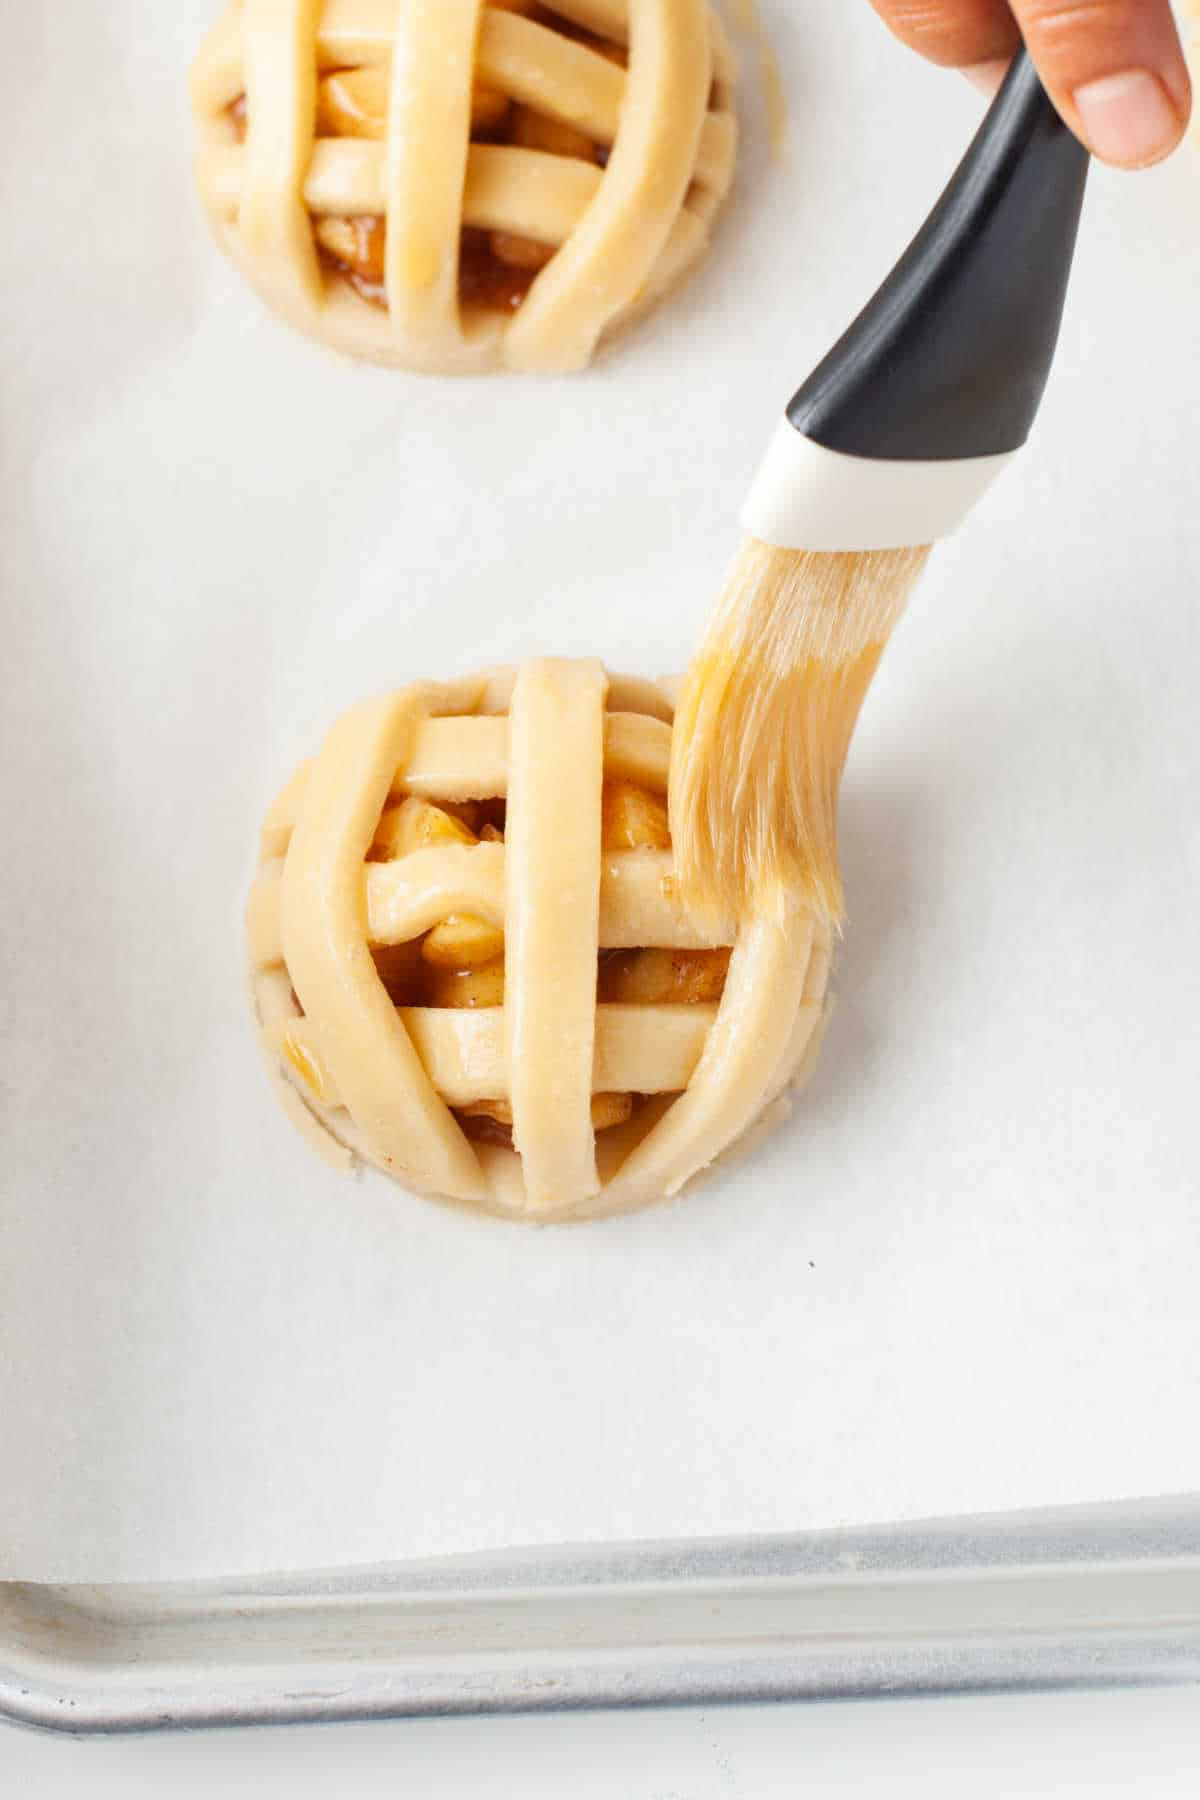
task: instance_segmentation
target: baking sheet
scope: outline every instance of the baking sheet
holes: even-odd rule
[[[261,808],[342,707],[379,687],[536,652],[597,653],[631,671],[677,668],[736,538],[735,511],[784,395],[888,268],[979,116],[974,92],[894,50],[866,4],[763,5],[793,93],[790,139],[774,164],[752,78],[740,191],[700,277],[584,379],[445,383],[347,367],[277,326],[211,249],[191,198],[184,72],[212,6],[116,1],[101,14],[31,15],[0,75],[8,134],[0,343],[4,373],[2,810],[6,868],[0,1028],[4,1147],[0,1227],[0,1575],[41,1580],[166,1579],[554,1542],[772,1531],[1199,1488],[1200,1127],[1196,1118],[1200,741],[1197,720],[1199,166],[1189,155],[1138,181],[1097,172],[1057,376],[1033,447],[934,565],[880,677],[856,748],[843,817],[851,916],[824,1065],[784,1131],[675,1207],[583,1229],[534,1231],[455,1213],[325,1169],[274,1109],[245,1022],[238,918]]]

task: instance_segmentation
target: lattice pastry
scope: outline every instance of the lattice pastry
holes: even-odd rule
[[[610,1213],[674,1193],[735,1142],[795,1080],[813,1057],[826,994],[831,942],[802,912],[703,929],[682,905],[673,872],[666,804],[672,710],[663,688],[609,675],[595,662],[543,661],[446,685],[417,685],[358,706],[336,723],[317,759],[301,768],[268,814],[247,918],[255,1000],[262,1041],[294,1115],[337,1153],[371,1161],[409,1187],[538,1221]]]
[[[708,0],[323,0],[234,0],[197,58],[191,86],[201,139],[197,181],[220,241],[271,305],[312,336],[358,357],[428,370],[570,370],[586,365],[601,336],[665,292],[705,249],[710,223],[731,183],[736,151],[733,54]]]

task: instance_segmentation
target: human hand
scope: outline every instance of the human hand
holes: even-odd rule
[[[1010,0],[891,0],[870,0],[895,35],[938,64],[962,68],[983,86],[994,88],[1022,36],[1059,113],[1096,156],[1119,167],[1134,170],[1159,161],[1175,148],[1186,128],[1191,106],[1191,84],[1168,0]]]

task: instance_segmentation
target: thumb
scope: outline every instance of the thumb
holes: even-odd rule
[[[1175,148],[1185,131],[1191,107],[1191,87],[1169,0],[1011,0],[1012,7],[1043,81],[1061,115],[1098,157],[1123,168],[1140,168],[1159,161]]]

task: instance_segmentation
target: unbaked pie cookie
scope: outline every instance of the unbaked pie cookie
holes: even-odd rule
[[[598,662],[542,661],[449,684],[413,686],[358,706],[337,722],[315,760],[301,767],[268,814],[247,919],[255,1005],[262,1042],[294,1116],[340,1158],[362,1157],[412,1188],[535,1221],[607,1214],[676,1193],[760,1119],[810,1064],[825,1006],[831,941],[800,911],[703,927],[683,906],[674,876],[666,802],[673,708],[663,687],[607,674]]]
[[[736,151],[732,53],[707,0],[257,0],[233,0],[195,63],[191,89],[201,137],[197,182],[221,243],[270,304],[310,335],[355,356],[429,371],[570,370],[586,365],[601,337],[666,291],[705,250],[710,223],[731,183]]]

